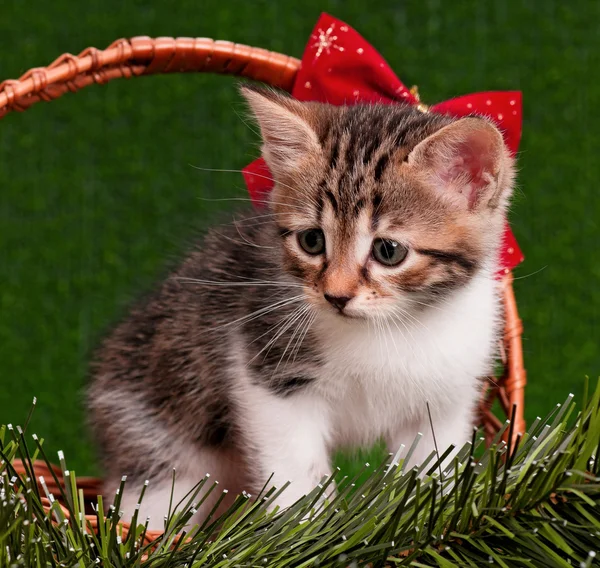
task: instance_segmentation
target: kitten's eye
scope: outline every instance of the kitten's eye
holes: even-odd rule
[[[373,241],[372,254],[375,259],[382,264],[388,266],[395,266],[401,263],[406,257],[408,253],[407,247],[393,240],[377,238]]]
[[[323,233],[320,229],[310,229],[300,232],[298,235],[298,241],[302,249],[310,255],[317,255],[322,254],[325,250],[325,237]]]

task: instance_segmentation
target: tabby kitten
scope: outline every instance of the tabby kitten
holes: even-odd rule
[[[500,308],[495,279],[505,213],[512,189],[513,165],[499,131],[487,119],[472,117],[458,119],[420,111],[403,104],[340,106],[299,102],[274,91],[242,88],[264,138],[262,150],[275,181],[266,212],[253,212],[208,235],[148,300],[137,306],[104,343],[95,362],[88,400],[92,424],[101,449],[106,475],[106,495],[115,491],[124,473],[129,477],[122,503],[125,515],[132,515],[144,480],[150,480],[140,517],[151,516],[150,527],[160,528],[169,506],[172,468],[176,468],[175,503],[208,472],[233,496],[243,490],[254,494],[274,472],[273,485],[292,482],[277,504],[287,507],[331,472],[330,455],[335,448],[365,446],[383,437],[391,453],[411,444],[418,431],[424,435],[412,459],[416,464],[434,449],[427,408],[428,404],[440,452],[451,444],[462,446],[470,436],[482,377],[490,373],[494,360]],[[198,512],[199,519],[215,504],[209,499]]]

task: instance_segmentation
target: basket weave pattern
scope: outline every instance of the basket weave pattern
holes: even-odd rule
[[[105,50],[88,48],[78,55],[64,54],[47,67],[35,68],[28,71],[18,80],[7,80],[0,84],[0,118],[11,111],[23,111],[40,100],[49,101],[69,92],[75,92],[93,83],[104,84],[114,79],[161,73],[204,72],[235,75],[266,83],[290,91],[300,63],[298,59],[255,47],[204,38],[172,38],[162,37],[154,39],[141,35],[130,40],[121,39],[114,42]]]
[[[47,67],[31,69],[18,80],[7,80],[0,84],[0,118],[12,111],[23,111],[39,101],[51,101],[68,92],[74,92],[94,83],[103,84],[115,79],[162,73],[203,72],[234,75],[269,84],[287,91],[291,91],[300,63],[298,59],[271,51],[234,43],[203,38],[152,38],[141,36],[126,40],[117,40],[104,50],[89,48],[78,55],[64,54]],[[479,411],[479,423],[483,427],[488,445],[504,424],[490,411],[497,398],[506,417],[513,417],[511,432],[513,440],[525,430],[524,414],[524,394],[526,375],[523,363],[521,336],[523,329],[519,318],[512,284],[513,278],[509,272],[500,282],[504,311],[505,326],[501,349],[504,372],[498,377],[485,380]],[[47,487],[56,497],[59,493],[55,479],[62,484],[62,471],[56,467],[51,473],[45,464],[36,462],[36,477],[45,476]],[[78,486],[83,490],[86,501],[94,502],[101,488],[101,481],[93,478],[78,479]],[[97,520],[94,514],[88,517],[90,530],[95,528]],[[158,532],[148,532],[145,538],[149,541],[159,536]],[[23,465],[15,463],[16,470],[25,474]],[[130,526],[123,523],[123,538]],[[504,435],[505,441],[509,433],[508,429]]]

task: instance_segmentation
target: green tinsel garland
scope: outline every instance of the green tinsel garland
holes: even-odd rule
[[[30,469],[34,459],[46,459],[40,442],[19,428],[0,427],[0,567],[90,566],[147,567],[243,567],[376,566],[461,567],[470,566],[587,567],[597,565],[596,552],[600,553],[600,383],[577,417],[571,396],[564,405],[558,405],[545,420],[536,420],[515,449],[498,442],[485,451],[478,436],[461,451],[455,465],[446,472],[439,472],[438,462],[445,456],[430,456],[423,480],[416,469],[405,470],[403,465],[364,466],[369,475],[338,479],[338,495],[323,507],[316,505],[330,491],[332,479],[324,479],[322,484],[288,510],[267,513],[264,505],[276,496],[273,490],[252,500],[243,494],[226,514],[188,532],[183,539],[175,539],[190,518],[200,486],[166,523],[164,535],[152,544],[144,544],[144,525],[140,525],[124,540],[119,535],[118,495],[109,515],[98,514],[99,531],[86,530],[73,471],[68,474],[72,484],[63,497],[69,512],[68,519],[56,502],[49,513],[44,510],[37,482],[16,473],[11,464],[21,460]]]

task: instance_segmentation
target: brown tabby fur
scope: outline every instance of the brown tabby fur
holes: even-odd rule
[[[457,120],[399,104],[337,107],[314,103],[299,103],[273,92],[246,90],[246,98],[261,97],[295,115],[311,127],[319,144],[304,140],[280,156],[277,149],[287,141],[265,138],[265,153],[277,182],[267,212],[250,211],[230,225],[213,230],[157,288],[153,295],[133,308],[127,318],[106,338],[95,359],[88,395],[90,420],[99,445],[106,476],[106,491],[114,491],[124,473],[135,488],[146,478],[168,479],[173,465],[185,469],[186,448],[203,448],[224,462],[229,461],[239,474],[233,484],[251,489],[265,482],[252,466],[257,447],[239,422],[242,410],[232,393],[238,380],[233,359],[243,356],[252,381],[280,397],[290,397],[313,387],[322,356],[318,341],[308,328],[300,343],[293,324],[274,339],[279,323],[298,307],[291,299],[302,292],[309,302],[321,302],[324,289],[351,298],[362,291],[376,297],[410,294],[424,304],[441,301],[472,278],[489,259],[500,236],[512,175],[509,159],[503,154],[491,185],[468,206],[456,207],[459,191],[450,200],[433,190],[424,165],[440,157],[426,153],[413,160],[413,150],[421,143]],[[385,278],[374,277],[369,266],[358,263],[348,255],[347,244],[364,221],[373,229],[404,230],[415,258],[409,270],[391,271]],[[335,255],[318,264],[298,254],[294,239],[296,231],[335,222]],[[494,128],[482,119],[472,118],[472,128]]]

